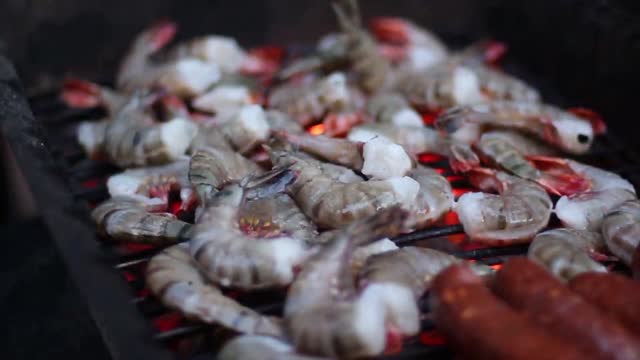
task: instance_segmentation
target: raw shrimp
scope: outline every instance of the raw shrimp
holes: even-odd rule
[[[196,190],[201,204],[206,204],[211,195],[225,185],[235,181],[239,181],[246,176],[259,174],[264,171],[256,164],[234,151],[229,149],[211,148],[200,148],[194,152],[190,160],[188,176],[190,182]]]
[[[380,354],[385,346],[386,325],[384,307],[376,296],[359,296],[356,290],[350,264],[351,255],[356,247],[389,236],[393,236],[403,229],[407,213],[398,208],[390,208],[369,218],[355,222],[340,231],[317,253],[308,260],[289,290],[285,304],[284,315],[285,327],[288,337],[297,350],[305,353],[340,358],[355,358]]]
[[[363,143],[350,141],[346,139],[333,138],[321,135],[316,136],[304,133],[294,134],[282,133],[281,136],[296,147],[329,162],[348,167],[361,172],[369,178],[380,179],[388,179],[393,177],[404,176],[414,166],[411,158],[401,146],[382,138],[373,138]]]
[[[489,103],[454,107],[441,114],[436,121],[436,127],[443,132],[450,134],[454,138],[467,143],[473,143],[479,138],[483,128],[491,127],[516,129],[533,135],[564,151],[574,154],[582,154],[588,151],[596,134],[602,131],[602,125],[590,123],[591,119],[586,119],[550,105],[527,102],[497,101]]]
[[[383,180],[374,180],[344,183],[337,181],[335,176],[325,172],[319,161],[290,152],[272,151],[271,156],[275,165],[290,166],[292,170],[298,173],[298,179],[287,189],[304,213],[314,221],[320,228],[338,228],[351,222],[371,216],[382,209],[397,205],[401,205],[408,208],[414,205],[419,191],[420,185],[414,180],[408,177],[400,177]]]
[[[303,132],[302,126],[298,123],[291,117],[287,114],[281,111],[277,110],[266,110],[266,120],[272,132],[285,132],[291,134],[295,134]]]
[[[535,183],[505,174],[499,171],[478,168],[472,170],[468,173],[470,181],[482,191],[498,190],[499,195],[477,192],[466,193],[459,198],[455,206],[456,211],[467,235],[474,241],[490,244],[498,244],[502,245],[525,242],[533,238],[537,232],[541,230],[547,225],[552,211],[553,203],[544,189]]]
[[[220,68],[214,63],[208,63],[194,57],[181,57],[164,63],[151,60],[151,56],[167,45],[174,38],[177,28],[175,23],[165,21],[157,24],[141,33],[134,41],[118,72],[116,82],[117,88],[129,92],[142,88],[157,86],[165,88],[172,93],[182,96],[193,96],[201,93],[220,79]]]
[[[348,66],[347,51],[347,39],[344,34],[336,33],[331,33],[324,36],[318,41],[314,53],[304,57],[295,60],[280,70],[277,76],[278,80],[283,81],[292,78],[293,76],[319,70],[324,74],[336,69]]]
[[[183,157],[174,162],[163,166],[147,167],[136,169],[129,169],[123,172],[109,177],[107,182],[107,186],[109,193],[112,197],[119,196],[126,196],[139,195],[150,198],[158,198],[168,205],[170,192],[175,190],[180,191],[180,197],[183,209],[187,208],[195,202],[194,193],[188,178],[189,162],[189,157]]]
[[[218,324],[238,332],[246,334],[259,334],[277,336],[281,336],[283,331],[280,319],[262,315],[226,296],[213,284],[209,283],[202,275],[193,259],[189,253],[188,246],[180,245],[173,246],[156,255],[149,261],[146,271],[146,281],[151,291],[164,305],[182,312],[186,317],[210,324]]]
[[[396,93],[390,93],[382,92],[369,99],[366,106],[367,114],[377,122],[392,124],[396,126],[423,126],[423,122],[421,117],[416,111],[412,109],[410,105],[404,97]]]
[[[192,229],[192,225],[177,219],[172,214],[155,212],[164,210],[167,206],[160,199],[150,199],[140,196],[115,196],[104,202],[94,209],[91,215],[98,227],[98,231],[103,235],[117,241],[156,244],[172,243],[190,237]]]
[[[358,80],[360,87],[369,93],[373,93],[388,85],[391,68],[390,64],[387,59],[380,55],[375,41],[367,31],[362,27],[360,13],[357,0],[339,0],[332,3],[335,12],[342,32],[346,39],[347,56],[351,63],[353,70],[358,76]]]
[[[535,182],[554,194],[563,195],[586,190],[588,185],[582,178],[577,176],[573,178],[568,177],[558,178],[552,174],[541,171],[534,166],[526,157],[528,155],[540,154],[542,152],[552,153],[552,151],[528,138],[522,134],[512,131],[506,130],[495,130],[483,134],[478,142],[475,146],[481,154],[484,160],[490,164],[521,178],[530,180]]]
[[[415,335],[420,329],[420,312],[417,301],[428,289],[433,278],[442,270],[455,263],[462,262],[463,260],[436,250],[410,246],[372,256],[367,261],[359,276],[359,285],[363,294],[367,293],[374,297],[380,298],[385,304],[388,317],[387,323],[395,325],[403,335]],[[470,266],[480,275],[491,274],[491,268],[482,264],[474,263]]]
[[[269,137],[270,133],[270,129],[264,109],[259,105],[247,105],[242,107],[227,121],[220,126],[221,130],[233,147],[242,153],[246,153],[252,150],[258,145],[265,142]]]
[[[292,117],[302,126],[306,126],[321,118],[325,113],[344,109],[352,100],[351,92],[348,86],[345,74],[339,72],[335,72],[327,76],[318,80],[298,85],[284,84],[278,87],[274,88],[269,97],[269,104],[271,108],[285,112]]]
[[[410,210],[413,229],[421,229],[432,224],[441,218],[450,211],[454,203],[454,197],[451,185],[447,179],[434,170],[424,166],[419,165],[406,175],[418,182],[420,187],[415,204]]]
[[[455,63],[445,62],[419,72],[403,70],[399,70],[394,81],[394,88],[409,100],[414,105],[432,111],[439,111],[444,108],[459,105],[469,105],[486,102],[486,96],[482,94],[478,78],[470,68]]]
[[[190,249],[192,254],[207,278],[224,286],[231,286],[246,289],[251,289],[287,285],[293,280],[295,267],[301,264],[308,257],[309,252],[304,242],[287,234],[281,234],[278,228],[274,233],[269,227],[252,230],[261,237],[251,237],[242,231],[239,217],[242,205],[250,191],[237,184],[230,184],[214,195],[201,215],[196,222]]]
[[[365,142],[375,138],[387,139],[392,142],[401,145],[410,155],[418,155],[422,153],[435,153],[449,158],[452,168],[456,171],[466,171],[479,165],[480,161],[476,154],[468,144],[456,142],[448,138],[440,136],[434,129],[424,126],[395,126],[391,124],[367,124],[354,127],[349,133],[347,138],[352,141]]]
[[[148,99],[139,94],[132,97],[130,101],[124,106],[107,126],[105,130],[105,152],[109,159],[118,166],[125,167],[167,163],[175,160],[184,154],[188,148],[197,131],[197,126],[188,119],[178,117],[163,123],[153,123],[153,119],[146,115],[143,110]],[[152,98],[157,95],[151,95]]]
[[[244,335],[237,337],[225,344],[216,357],[221,360],[243,360],[247,359],[256,360],[329,360],[326,358],[322,358],[313,356],[309,356],[296,353],[292,345],[274,337],[250,335]]]
[[[585,272],[607,272],[606,268],[591,257],[605,250],[605,243],[600,233],[582,230],[568,229],[558,229],[548,230],[537,235],[532,242],[528,251],[528,257],[543,266],[560,279],[567,281],[575,276]]]
[[[545,157],[529,157],[535,165],[550,173],[556,173],[560,176],[577,177],[581,178],[588,183],[587,189],[570,195],[561,197],[556,204],[555,213],[565,226],[576,229],[596,231],[600,231],[602,221],[607,212],[624,202],[636,198],[635,190],[632,184],[618,175],[607,171],[568,159]]]
[[[631,266],[634,254],[640,242],[640,202],[636,199],[629,200],[614,208],[606,215],[602,223],[602,231],[607,247],[611,253],[617,257],[624,263]]]
[[[442,41],[434,34],[428,30],[420,27],[414,23],[407,19],[395,17],[377,17],[372,20],[369,25],[370,30],[378,40],[389,45],[383,45],[383,54],[414,71],[424,70],[432,66],[445,60],[449,55],[449,51]]]
[[[252,104],[255,100],[253,95],[248,87],[240,85],[228,85],[222,84],[215,87],[211,90],[193,99],[192,105],[195,109],[215,113],[227,113],[232,112],[243,106]]]
[[[354,251],[351,258],[351,266],[353,274],[358,274],[364,266],[367,260],[374,255],[383,253],[398,249],[398,247],[394,242],[387,238],[385,238],[369,244],[358,247]],[[333,230],[322,233],[321,235],[323,243],[325,243],[331,239],[338,230]]]

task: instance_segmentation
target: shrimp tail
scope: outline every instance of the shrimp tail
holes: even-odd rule
[[[607,127],[601,115],[590,109],[582,107],[575,107],[567,109],[567,111],[579,117],[588,121],[591,125],[596,135],[600,135],[606,133]]]
[[[524,157],[533,164],[532,165],[542,172],[542,177],[538,182],[548,190],[560,195],[569,195],[588,191],[592,186],[591,182],[587,178],[576,172],[570,167],[564,159],[555,157],[536,155],[529,155]]]
[[[465,173],[476,167],[480,166],[480,161],[477,155],[468,145],[464,144],[451,144],[449,147],[449,162],[451,167],[454,172],[458,173],[460,172]]]
[[[85,80],[74,78],[69,78],[64,80],[62,94],[62,99],[67,106],[74,108],[79,108],[83,109],[99,107],[102,103],[101,94],[101,87],[97,84]]]
[[[380,239],[386,237],[392,237],[398,235],[406,228],[405,224],[409,218],[409,212],[398,206],[395,206],[378,212],[378,213],[363,221],[354,223],[345,230],[349,235],[354,248]]]
[[[409,25],[403,18],[382,16],[373,18],[369,23],[369,29],[378,41],[387,42],[400,45],[406,45],[409,41]]]
[[[177,32],[177,24],[171,20],[165,19],[159,19],[158,21],[145,31],[139,39],[140,40],[139,45],[144,45],[144,47],[148,49],[148,53],[154,53],[165,47],[168,43],[172,41]]]

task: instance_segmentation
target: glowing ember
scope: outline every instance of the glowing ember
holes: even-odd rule
[[[436,120],[439,115],[443,110],[437,110],[435,111],[429,111],[421,113],[421,114],[424,124],[429,125],[433,125],[436,121]]]
[[[318,124],[311,126],[308,130],[308,132],[313,135],[320,135],[324,133],[325,132],[325,128],[324,124]]]
[[[446,342],[446,340],[443,335],[442,335],[436,330],[431,330],[429,331],[425,331],[420,334],[420,342],[425,345],[431,346],[435,346],[444,345]]]
[[[125,243],[121,245],[123,246],[123,248],[128,252],[133,253],[148,250],[154,247],[153,245],[136,243]]]
[[[444,217],[444,221],[446,225],[455,225],[460,223],[457,213],[453,211],[449,211]]]
[[[81,185],[84,188],[89,189],[97,187],[99,183],[99,180],[97,179],[90,179],[82,182]]]
[[[170,330],[179,326],[182,320],[182,316],[177,313],[168,313],[170,314],[163,315],[153,320],[153,323],[159,332],[162,332]]]
[[[502,264],[493,264],[495,265],[490,265],[491,268],[495,270],[499,270],[502,266]]]
[[[403,338],[402,334],[398,329],[393,326],[388,326],[386,336],[386,345],[384,353],[386,355],[398,353],[402,351],[403,343]]]
[[[464,177],[462,176],[457,175],[453,175],[451,176],[447,176],[446,179],[450,182],[452,182],[464,180]]]
[[[179,215],[182,210],[182,202],[178,200],[179,201],[174,201],[169,204],[169,211],[173,214],[177,216]]]
[[[454,188],[453,191],[454,196],[456,199],[468,192],[472,192],[473,190],[474,189],[466,188]]]
[[[136,278],[134,274],[128,271],[124,271],[123,273],[123,277],[124,275],[126,281],[129,282],[134,281]]]
[[[419,161],[423,163],[432,163],[442,161],[446,158],[442,156],[437,154],[431,153],[423,153],[418,156]]]

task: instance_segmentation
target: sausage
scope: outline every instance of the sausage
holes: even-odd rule
[[[640,283],[621,275],[610,273],[605,274],[601,273],[584,273],[572,279],[569,283],[570,288],[588,302],[594,305],[623,325],[636,336],[640,338]]]
[[[546,334],[544,329],[536,325],[523,315],[518,313],[491,293],[482,280],[465,264],[457,264],[449,267],[438,275],[434,280],[430,296],[430,303],[436,326],[446,337],[449,345],[466,359],[579,359],[590,358],[580,353],[573,345]]]
[[[608,317],[596,307],[588,303],[572,291],[541,266],[523,257],[517,257],[507,261],[496,275],[494,283],[494,291],[511,305],[541,325],[548,329],[550,333],[562,339],[575,343],[584,353],[591,354],[601,359],[640,359],[640,341],[615,320]]]

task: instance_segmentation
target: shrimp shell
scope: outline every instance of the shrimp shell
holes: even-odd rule
[[[607,272],[606,268],[602,265],[591,258],[590,253],[598,252],[604,250],[605,244],[601,234],[589,231],[569,229],[555,229],[540,233],[535,237],[528,250],[528,257],[546,268],[556,276],[563,280],[567,281],[579,274],[592,271],[599,272]]]
[[[199,271],[186,247],[177,245],[167,249],[153,257],[149,262],[146,271],[146,281],[152,293],[160,299],[164,305],[182,312],[186,317],[210,324],[218,324],[241,333],[280,336],[284,333],[279,319],[262,315],[226,296],[216,287],[205,279]]]
[[[408,207],[414,204],[419,188],[419,184],[409,177],[395,178],[384,180],[371,180],[364,182],[352,182],[348,183],[338,182],[333,176],[324,173],[319,161],[290,154],[275,161],[287,161],[282,165],[288,165],[292,161],[291,169],[299,174],[297,180],[287,189],[304,213],[316,223],[320,228],[337,228],[359,219],[370,217],[382,209],[388,208],[400,204]]]
[[[262,173],[263,171],[258,165],[232,150],[216,148],[199,148],[192,156],[190,161],[188,177],[190,182],[197,191],[201,204],[205,204],[211,194],[224,185],[234,181],[238,181],[243,178],[249,175]]]
[[[366,109],[369,116],[373,118],[376,122],[392,124],[396,126],[423,126],[423,121],[419,114],[414,110],[412,108],[406,99],[398,93],[386,93],[382,92],[372,97],[367,103]]]
[[[607,246],[610,252],[620,259],[624,263],[628,265],[632,264],[634,253],[640,242],[640,202],[636,199],[629,200],[614,208],[606,215],[602,223],[602,232]]]
[[[92,211],[91,216],[98,226],[98,231],[116,241],[156,244],[172,243],[182,238],[187,238],[191,235],[192,225],[177,219],[170,213],[154,213],[150,212],[159,206],[163,207],[167,206],[161,201],[151,201],[146,198],[116,196],[102,203]]]
[[[416,205],[411,212],[412,219],[415,223],[414,228],[420,229],[432,224],[450,211],[454,203],[454,197],[451,185],[448,180],[433,169],[419,165],[407,174],[410,177],[418,182],[420,189],[416,201]]]
[[[498,190],[499,195],[477,192],[467,193],[461,196],[456,203],[455,208],[465,232],[472,240],[490,244],[508,244],[528,241],[547,225],[550,217],[553,204],[546,191],[538,185],[532,182],[514,177],[498,171],[488,171],[481,172],[476,179],[473,174],[469,179],[483,191],[494,189]]]
[[[608,212],[624,202],[628,200],[632,200],[636,198],[634,186],[626,180],[614,173],[568,159],[564,161],[571,169],[591,182],[591,187],[589,191],[561,197],[556,204],[555,209],[555,213],[565,226],[572,228],[584,230],[599,231],[601,228],[603,218]]]
[[[481,64],[470,67],[477,77],[481,88],[486,93],[488,93],[489,97],[494,100],[502,100],[519,101],[536,103],[540,101],[541,97],[539,92],[528,84],[521,80],[501,71],[490,68]]]
[[[241,209],[241,205],[245,200],[246,190],[236,184],[231,184],[226,186],[210,200],[207,207],[198,219],[194,227],[190,250],[205,276],[215,282],[225,286],[232,286],[247,289],[251,289],[286,285],[292,281],[294,276],[293,268],[302,263],[308,254],[303,241],[287,235],[267,238],[256,238],[248,236],[240,229],[239,216]]]

